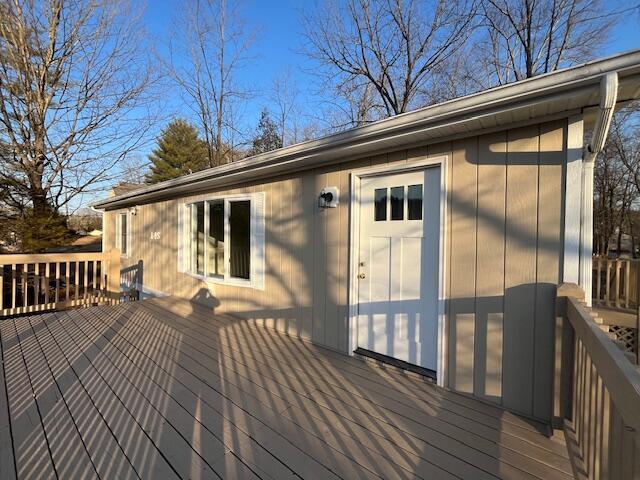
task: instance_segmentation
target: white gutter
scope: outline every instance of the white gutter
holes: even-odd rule
[[[609,130],[617,100],[618,92],[618,76],[617,72],[610,72],[603,76],[600,83],[600,102],[597,119],[592,134],[591,140],[585,147],[585,162],[593,162],[598,154],[604,147]]]

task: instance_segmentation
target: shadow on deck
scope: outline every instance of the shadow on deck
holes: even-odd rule
[[[4,378],[0,378],[0,478],[263,478],[529,478],[562,479],[574,478],[564,441],[540,434],[541,426],[479,401],[438,388],[429,383],[303,342],[252,323],[214,314],[203,307],[170,297],[4,320],[0,325]]]

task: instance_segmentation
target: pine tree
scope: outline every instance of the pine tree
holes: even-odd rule
[[[50,206],[38,212],[32,208],[28,208],[21,217],[16,218],[12,221],[6,223],[11,231],[15,232],[20,240],[19,249],[21,253],[40,253],[58,247],[69,244],[72,239],[72,234],[67,225],[67,218]]]
[[[282,141],[276,123],[271,118],[267,110],[265,109],[261,112],[261,116],[257,128],[256,134],[252,142],[252,146],[249,153],[251,155],[255,155],[277,149],[282,147]]]
[[[176,119],[169,123],[157,139],[157,147],[148,158],[152,163],[150,173],[146,175],[146,183],[151,184],[163,181],[207,168],[207,150],[206,143],[199,138],[196,128],[187,121],[180,119]]]

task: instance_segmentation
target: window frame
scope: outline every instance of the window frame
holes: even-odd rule
[[[208,196],[201,198],[190,200],[181,205],[185,225],[181,247],[184,265],[183,273],[207,283],[264,289],[263,283],[256,276],[265,272],[256,272],[252,266],[250,269],[248,279],[231,276],[230,259],[230,203],[248,200],[250,210],[249,227],[250,265],[253,265],[257,251],[256,225],[258,212],[256,210],[257,195],[264,195],[263,191],[255,193],[250,193]],[[215,201],[223,201],[224,239],[224,275],[209,275],[207,259],[209,252],[209,247],[207,239],[210,227],[209,223],[209,204]],[[194,205],[204,202],[204,232],[205,237],[203,254],[204,262],[204,274],[199,274],[193,270],[193,223],[196,218]],[[262,219],[264,223],[264,212],[262,212]],[[264,256],[264,244],[261,251]]]
[[[116,247],[120,250],[122,258],[129,258],[131,249],[131,222],[129,218],[129,210],[118,212],[116,222],[116,239],[115,243]],[[123,249],[122,234],[122,222],[123,218],[125,219],[127,224],[125,240],[125,249]]]

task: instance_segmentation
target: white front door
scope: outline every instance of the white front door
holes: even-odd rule
[[[360,219],[358,255],[358,309],[357,342],[358,347],[414,364],[435,371],[437,366],[439,247],[440,225],[440,167],[431,167],[423,170],[361,178],[360,186]]]

